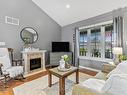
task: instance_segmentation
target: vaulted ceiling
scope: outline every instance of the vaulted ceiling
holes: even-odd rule
[[[36,4],[46,13],[60,25],[63,26],[74,23],[75,22],[87,19],[91,17],[92,17],[103,14],[104,13],[109,12],[115,9],[122,8],[127,6],[127,0],[31,0]]]

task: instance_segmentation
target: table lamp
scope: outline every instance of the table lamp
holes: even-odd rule
[[[120,54],[123,54],[123,50],[122,47],[115,47],[113,48],[114,60],[115,64],[118,64],[119,62],[119,58],[118,58]]]

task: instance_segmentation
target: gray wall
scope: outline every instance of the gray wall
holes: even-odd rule
[[[73,40],[73,34],[75,33],[75,29],[76,27],[80,27],[89,25],[103,22],[110,20],[112,20],[114,16],[121,15],[125,18],[124,20],[125,24],[124,27],[125,25],[124,30],[124,36],[123,34],[124,39],[123,43],[124,43],[123,47],[124,49],[124,53],[127,54],[127,45],[125,45],[126,40],[127,42],[127,36],[126,38],[127,32],[127,8],[123,8],[125,9],[120,9],[106,13],[95,17],[91,18],[81,21],[75,23],[62,27],[62,31],[61,29],[62,33],[61,32],[62,36],[62,41],[69,41],[71,45],[71,48],[72,52],[74,48],[73,45],[74,45]],[[106,62],[100,61],[91,60],[85,59],[80,59],[79,62],[80,65],[83,66],[89,67],[97,69],[101,69],[103,64],[104,63]],[[96,63],[96,65],[93,64]]]
[[[62,41],[69,41],[71,45],[71,49],[73,50],[73,35],[75,32],[75,28],[78,27],[85,26],[98,23],[103,22],[109,20],[113,19],[112,18],[112,14],[111,16],[112,13],[111,12],[98,16],[88,19],[75,23],[62,27],[61,31],[62,31],[61,35],[62,33],[62,39],[61,37]]]
[[[53,20],[45,13],[38,7],[31,1],[33,0],[0,0],[0,41],[6,42],[6,46],[9,47],[14,48],[15,53],[15,57],[18,58],[20,57],[20,51],[22,50],[23,44],[23,43],[20,37],[20,31],[25,27],[32,27],[37,31],[39,35],[39,39],[38,39],[37,43],[33,44],[34,47],[40,47],[38,48],[43,49],[50,50],[51,48],[51,41],[60,41],[61,39],[61,26],[59,25]],[[18,18],[20,20],[20,24],[19,26],[7,24],[5,22],[5,16],[8,16]]]

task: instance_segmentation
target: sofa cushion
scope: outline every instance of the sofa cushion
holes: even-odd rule
[[[101,90],[105,83],[105,81],[103,80],[98,79],[94,78],[91,78],[87,80],[82,83],[81,85],[90,89],[94,91],[101,92]]]
[[[113,74],[113,76],[112,74],[106,82],[102,89],[103,92],[106,92],[112,95],[127,95],[127,88],[126,90],[127,86],[127,74]]]
[[[8,72],[11,78],[15,77],[20,74],[23,74],[23,66],[13,66],[9,68],[5,71]]]
[[[110,72],[107,76],[108,79],[112,74],[127,74],[127,61],[122,61],[124,62],[119,63],[115,69]]]

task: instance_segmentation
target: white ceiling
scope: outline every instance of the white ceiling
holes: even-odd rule
[[[74,23],[75,22],[87,19],[91,17],[92,17],[108,12],[113,10],[116,9],[120,8],[125,7],[127,6],[127,0],[31,0],[35,3],[44,11],[53,19],[60,25],[63,26]],[[66,6],[68,3],[70,6],[71,7],[67,9]]]

